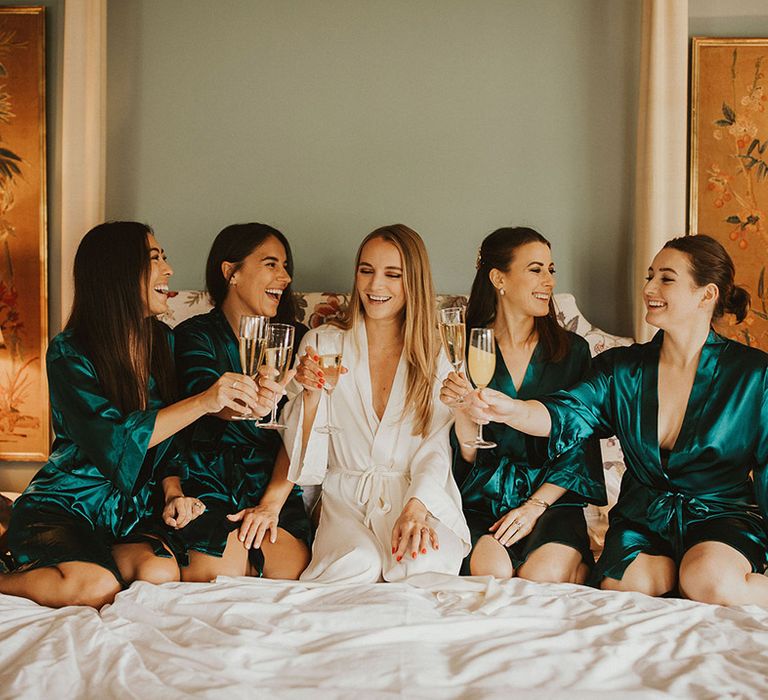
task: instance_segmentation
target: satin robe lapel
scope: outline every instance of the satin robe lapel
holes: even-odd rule
[[[699,423],[710,399],[715,393],[712,388],[717,379],[720,356],[725,345],[724,339],[711,329],[703,347],[680,431],[670,456],[670,462],[673,462],[676,455],[685,453],[686,446],[696,437]]]
[[[663,337],[663,332],[659,331],[648,345],[642,361],[641,391],[637,399],[639,403],[640,427],[640,432],[649,465],[653,465],[657,470],[662,471],[659,447],[658,426],[658,368],[661,344]],[[655,469],[649,469],[651,473]]]
[[[351,366],[353,367],[351,380],[352,378],[360,394],[364,412],[372,435],[375,435],[379,425],[379,421],[373,409],[372,396],[372,390],[368,357],[368,349],[367,336],[364,323],[360,322],[353,331],[353,347],[345,350],[345,354],[352,354]]]
[[[542,363],[540,360],[541,352],[541,344],[538,342],[531,356],[518,392],[518,398],[525,399],[542,394],[540,389],[543,385],[544,376],[548,366],[555,371],[554,365]]]
[[[228,360],[228,364],[232,369],[233,372],[242,372],[242,368],[239,353],[239,348],[238,341],[223,312],[217,309],[212,312],[216,321],[222,332],[220,336]],[[215,344],[219,344],[218,339],[214,339]]]
[[[530,386],[538,386],[542,372],[542,367],[538,360],[541,345],[537,344],[532,354],[525,372],[519,389],[515,388],[513,380],[507,367],[500,349],[496,342],[496,368],[493,380],[496,384],[495,388],[513,398],[522,398],[526,396],[527,390]]]

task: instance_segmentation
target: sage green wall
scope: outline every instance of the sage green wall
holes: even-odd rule
[[[154,226],[176,269],[175,288],[201,287],[204,258],[214,234],[228,223],[258,219],[279,227],[291,239],[297,262],[296,287],[308,290],[347,290],[354,253],[361,236],[379,225],[401,221],[421,232],[430,250],[438,289],[448,292],[467,292],[473,275],[476,250],[482,237],[500,225],[533,225],[552,240],[561,291],[574,291],[587,318],[611,331],[629,333],[629,241],[639,44],[640,2],[633,0],[240,0],[111,0],[108,5],[108,217],[144,219]]]

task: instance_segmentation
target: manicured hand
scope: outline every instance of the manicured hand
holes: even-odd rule
[[[296,374],[296,370],[291,370],[287,373],[283,382],[276,382],[270,375],[274,370],[270,371],[269,367],[263,366],[260,370],[257,378],[258,394],[258,404],[254,412],[257,416],[261,417],[270,413],[274,403],[280,399],[286,393],[285,386],[293,379]]]
[[[391,542],[393,557],[400,562],[405,556],[409,559],[415,559],[420,555],[426,555],[428,551],[428,545],[435,550],[440,549],[437,534],[427,521],[428,510],[419,499],[412,498],[406,505],[394,525]]]
[[[464,399],[468,405],[465,410],[475,422],[483,425],[490,422],[505,423],[515,415],[515,410],[522,402],[493,389],[487,388],[473,392]]]
[[[181,495],[172,497],[167,499],[163,510],[162,517],[165,524],[176,529],[181,529],[205,512],[206,508],[203,502],[196,498]]]
[[[440,398],[443,403],[452,408],[462,409],[467,405],[466,403],[456,404],[461,400],[465,400],[473,390],[472,386],[464,374],[465,373],[450,372],[442,384],[440,394]]]
[[[201,394],[204,404],[207,413],[218,413],[227,407],[237,414],[248,413],[249,410],[255,412],[260,409],[259,402],[258,388],[256,382],[249,376],[237,373],[228,372],[220,376],[211,387]]]
[[[245,549],[259,549],[268,531],[269,533],[269,541],[274,544],[277,540],[278,530],[279,510],[270,506],[258,505],[253,507],[245,508],[236,513],[226,515],[227,519],[233,522],[240,522],[238,537]]]
[[[508,512],[493,524],[488,530],[493,533],[494,538],[507,548],[519,541],[530,534],[539,518],[544,511],[544,507],[531,503],[526,503],[521,506]]]

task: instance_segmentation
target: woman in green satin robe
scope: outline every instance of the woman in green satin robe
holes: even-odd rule
[[[182,527],[203,512],[202,502],[184,495],[179,484],[185,463],[172,436],[202,415],[242,401],[255,408],[259,406],[255,382],[243,383],[240,389],[232,389],[233,374],[224,377],[206,391],[176,403],[170,330],[153,317],[167,310],[168,278],[173,273],[150,228],[136,222],[109,222],[89,231],[79,245],[74,264],[75,299],[66,329],[51,341],[46,358],[55,438],[49,460],[14,504],[8,532],[8,544],[15,568],[12,573],[0,574],[0,592],[26,597],[52,607],[74,604],[97,606],[110,602],[123,585],[139,579],[157,583],[179,579],[179,570],[151,514],[156,511],[170,527]],[[161,499],[156,510],[154,497]]]
[[[493,391],[472,398],[472,415],[481,420],[501,421],[535,435],[550,435],[549,451],[556,455],[587,435],[615,433],[621,441],[627,466],[618,501],[612,510],[604,551],[596,567],[596,579],[604,589],[638,591],[660,596],[675,590],[693,600],[723,604],[768,604],[768,579],[763,575],[766,565],[768,498],[768,354],[719,336],[711,327],[711,321],[729,311],[741,322],[749,310],[749,295],[734,283],[734,263],[719,243],[704,235],[670,240],[654,259],[643,291],[648,323],[662,329],[651,342],[610,350],[598,356],[592,376],[569,391],[559,392],[541,401],[520,402]]]
[[[308,563],[310,526],[302,500],[302,490],[286,480],[288,460],[278,431],[260,429],[254,420],[238,420],[230,409],[201,419],[189,430],[191,463],[183,489],[206,503],[207,513],[179,533],[189,551],[189,566],[182,567],[182,580],[207,582],[218,575],[263,575],[270,578],[296,579]],[[223,372],[242,372],[237,335],[241,315],[259,315],[296,326],[295,347],[307,329],[295,321],[295,307],[290,286],[293,264],[289,245],[282,233],[266,225],[253,223],[228,226],[214,240],[206,266],[206,285],[215,309],[186,321],[175,328],[177,363],[182,394],[194,394],[211,385]],[[261,377],[264,402],[269,405],[273,390],[283,389]]]
[[[546,440],[531,438],[513,428],[496,423],[488,427],[484,438],[498,445],[491,449],[477,449],[468,445],[476,431],[476,426],[457,398],[473,390],[464,376],[451,373],[444,383],[441,398],[455,410],[454,471],[462,493],[463,507],[473,539],[473,549],[464,570],[475,575],[490,574],[505,578],[515,575],[537,581],[583,583],[593,563],[583,510],[587,502],[605,503],[605,491],[599,445],[595,439],[577,444],[554,463],[548,460]],[[552,301],[555,271],[549,242],[536,231],[526,228],[501,228],[483,240],[467,311],[467,328],[492,326],[497,340],[496,369],[488,387],[524,400],[572,386],[587,375],[590,365],[590,351],[584,339],[559,327]]]

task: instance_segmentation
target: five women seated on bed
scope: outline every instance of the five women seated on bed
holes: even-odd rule
[[[450,365],[441,349],[429,262],[423,240],[405,225],[385,226],[365,236],[358,251],[349,313],[343,322],[312,331],[297,323],[291,287],[294,260],[284,234],[264,224],[227,226],[215,239],[206,266],[206,284],[215,308],[170,330],[154,317],[166,311],[170,266],[151,229],[139,223],[114,222],[97,226],[84,236],[75,259],[75,301],[66,329],[49,344],[47,363],[55,438],[50,459],[14,505],[8,535],[10,573],[0,573],[0,591],[51,606],[82,604],[100,607],[131,581],[208,581],[219,575],[249,575],[322,582],[398,581],[419,572],[461,573],[548,582],[590,583],[605,589],[676,595],[718,604],[768,603],[766,568],[768,500],[768,355],[717,335],[710,323],[727,312],[744,319],[750,297],[734,283],[733,263],[721,245],[706,235],[673,239],[653,258],[644,291],[648,322],[660,329],[652,342],[609,350],[592,360],[585,340],[558,326],[552,299],[556,274],[548,241],[530,228],[501,228],[483,240],[466,315],[467,328],[493,328],[495,342],[469,353],[496,352],[495,369],[487,365],[480,392]],[[298,362],[289,373],[243,374],[238,336],[243,315],[269,317],[273,335],[294,336]],[[628,465],[600,559],[592,561],[583,506],[606,503],[598,438],[616,434]],[[298,485],[322,485],[313,529]],[[285,431],[264,429],[255,419],[268,415],[279,398]],[[474,436],[480,423],[494,448],[478,447]],[[266,352],[279,352],[280,337]]]

